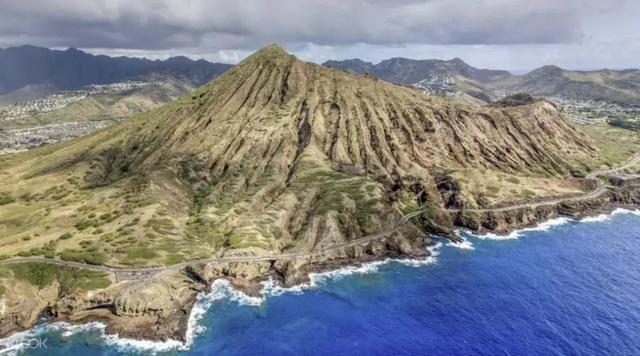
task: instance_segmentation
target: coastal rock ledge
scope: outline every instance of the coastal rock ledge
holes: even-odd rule
[[[362,245],[349,247],[330,253],[306,258],[253,262],[232,262],[212,264],[196,264],[177,269],[170,269],[140,280],[117,281],[105,289],[89,291],[81,290],[65,291],[57,281],[41,288],[36,288],[26,283],[15,282],[14,288],[6,289],[2,301],[0,324],[0,336],[5,337],[15,332],[29,329],[43,318],[48,322],[63,321],[72,323],[103,322],[107,325],[106,332],[130,338],[163,341],[171,339],[185,341],[189,318],[198,294],[208,292],[213,281],[222,278],[228,279],[233,287],[251,296],[259,296],[263,287],[261,282],[270,278],[283,287],[291,287],[309,281],[309,273],[333,270],[346,266],[391,258],[424,258],[429,255],[428,246],[433,243],[432,238],[425,238],[419,229],[407,225],[403,232]],[[640,187],[634,186],[609,187],[606,195],[576,202],[477,214],[463,211],[440,215],[443,220],[432,223],[433,229],[427,232],[443,235],[455,240],[452,229],[463,228],[479,233],[489,232],[503,234],[550,219],[562,216],[578,219],[590,215],[608,212],[618,207],[634,209],[640,206]]]

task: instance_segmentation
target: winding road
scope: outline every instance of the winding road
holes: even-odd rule
[[[195,259],[168,266],[147,267],[133,268],[126,268],[103,265],[94,265],[80,262],[68,261],[58,259],[42,257],[28,257],[9,259],[0,261],[0,265],[28,263],[45,263],[62,266],[114,273],[118,280],[143,279],[163,271],[174,270],[180,269],[189,265],[198,264],[207,264],[233,262],[255,262],[264,261],[287,260],[320,255],[324,253],[343,248],[367,243],[390,235],[398,230],[411,219],[420,215],[423,211],[415,211],[402,217],[401,219],[392,229],[363,237],[358,239],[329,246],[313,251],[273,255],[255,256],[239,256],[219,257],[207,259]]]
[[[246,262],[288,260],[319,255],[346,247],[359,245],[383,238],[397,231],[413,218],[418,216],[423,212],[419,210],[403,216],[397,224],[391,229],[357,239],[325,247],[314,251],[262,256],[239,256],[219,257],[207,259],[195,259],[168,266],[126,268],[103,265],[95,265],[52,258],[38,257],[32,257],[14,258],[0,261],[0,265],[28,263],[42,263],[107,272],[115,274],[117,280],[127,280],[144,279],[163,271],[176,270],[195,264],[207,264],[233,262]],[[536,202],[519,204],[498,208],[476,209],[466,209],[466,211],[483,213],[491,211],[495,212],[526,208],[536,208],[541,206],[554,205],[564,202],[592,199],[604,194],[607,190],[597,177],[618,172],[640,163],[640,153],[616,168],[594,172],[588,175],[585,179],[595,180],[597,185],[596,189],[583,195],[574,197],[553,199]],[[459,212],[464,209],[446,209],[451,213]]]
[[[535,208],[545,206],[556,205],[565,202],[580,201],[594,199],[608,192],[598,177],[604,175],[609,175],[626,169],[636,165],[640,165],[640,154],[638,154],[625,161],[623,164],[615,168],[604,170],[595,171],[587,175],[584,179],[596,181],[596,188],[590,192],[578,196],[561,198],[553,198],[536,202],[525,203],[496,208],[472,209],[447,209],[447,212],[454,213],[463,210],[470,212],[482,213],[489,212],[497,212],[529,208]]]

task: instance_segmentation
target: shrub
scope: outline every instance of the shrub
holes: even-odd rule
[[[80,231],[84,230],[94,225],[94,222],[91,220],[82,220],[76,224],[75,227]]]
[[[184,261],[184,256],[181,254],[170,254],[165,257],[165,263],[166,265],[170,265],[177,264],[183,261]]]
[[[131,248],[127,253],[127,259],[151,259],[158,256],[158,254],[153,250],[147,248],[141,247]]]
[[[68,249],[60,252],[60,258],[67,261],[83,262],[85,263],[98,265],[103,264],[107,261],[107,256],[103,253],[99,251],[95,250],[89,251],[82,251],[75,249]]]
[[[73,235],[71,233],[67,232],[65,233],[64,233],[57,239],[61,240],[65,240],[70,239]]]
[[[61,283],[63,291],[71,291],[77,288],[88,290],[104,288],[111,284],[105,272],[94,271],[40,263],[28,263],[26,264],[13,265],[8,268],[12,271],[15,278],[26,281],[41,288],[51,284],[55,280]]]
[[[506,181],[514,184],[520,184],[521,181],[520,180],[518,177],[511,176],[511,177],[506,178]]]
[[[0,205],[3,205],[11,203],[15,201],[8,193],[4,192],[0,192]]]
[[[493,197],[498,196],[496,195],[500,192],[500,188],[496,186],[487,186],[486,188],[487,192],[487,195]]]

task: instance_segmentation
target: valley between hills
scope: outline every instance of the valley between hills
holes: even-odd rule
[[[0,336],[32,327],[42,315],[53,321],[105,321],[109,333],[148,339],[184,339],[186,323],[197,294],[207,290],[214,279],[224,278],[248,293],[258,293],[261,281],[271,278],[285,287],[305,282],[310,272],[387,258],[426,257],[435,237],[459,241],[454,229],[463,228],[478,232],[504,233],[559,216],[580,217],[620,206],[640,205],[639,177],[640,141],[635,134],[619,128],[596,131],[571,125],[555,104],[542,99],[520,104],[479,106],[435,96],[372,77],[303,62],[274,45],[262,49],[206,85],[167,104],[76,139],[0,157],[0,244],[3,254],[0,264],[1,301]],[[614,137],[629,144],[612,146],[610,140]]]

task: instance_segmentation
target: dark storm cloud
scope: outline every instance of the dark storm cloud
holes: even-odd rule
[[[579,42],[583,38],[582,13],[596,9],[598,2],[583,0],[432,0],[428,1],[406,0],[231,0],[100,0],[92,1],[70,0],[48,1],[23,0],[15,1],[0,0],[0,45],[27,43],[62,47],[140,49],[151,50],[189,48],[201,48],[210,51],[226,49],[251,49],[267,43],[276,42],[291,44],[312,43],[318,45],[346,45],[361,43],[383,45],[408,44],[515,44]]]

